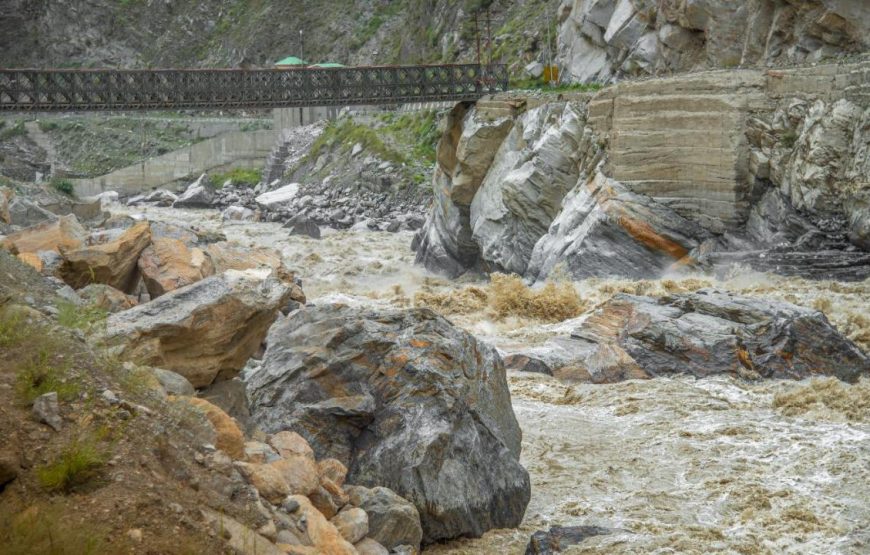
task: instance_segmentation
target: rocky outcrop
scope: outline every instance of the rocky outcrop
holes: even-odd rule
[[[231,270],[170,292],[153,301],[110,316],[107,322],[107,341],[118,348],[124,357],[176,372],[188,379],[196,387],[204,387],[219,379],[233,378],[259,347],[279,311],[290,299],[292,292],[290,286],[276,277],[270,269],[253,269],[244,271]]]
[[[252,404],[252,418],[265,432],[290,428],[307,437],[318,456],[336,458],[348,467],[348,482],[368,486],[385,486],[414,503],[421,515],[424,543],[465,535],[478,536],[490,528],[515,526],[520,522],[530,494],[528,475],[518,462],[521,434],[512,410],[502,362],[496,352],[427,309],[377,311],[337,305],[322,305],[295,311],[270,329],[263,367],[249,378],[248,389]]]
[[[189,248],[180,239],[160,238],[154,240],[141,254],[138,260],[138,267],[148,292],[152,299],[156,298],[168,292],[198,281],[213,274],[214,270],[211,260],[201,249],[195,247]]]
[[[539,240],[532,255],[527,275],[537,279],[545,279],[558,265],[563,264],[573,278],[610,276],[640,278],[657,275],[676,263],[681,263],[707,233],[700,226],[684,218],[665,206],[657,203],[647,196],[634,193],[622,184],[606,177],[599,172],[589,182],[579,185],[565,200],[562,211],[550,228],[550,232]]]
[[[469,110],[465,104],[458,104],[447,117],[445,131],[437,147],[436,165],[433,176],[434,207],[428,221],[418,233],[416,261],[430,268],[455,276],[479,264],[479,246],[472,238],[470,219],[470,205],[490,166],[502,141],[512,127],[512,118],[499,115],[493,120]]]
[[[563,197],[573,188],[581,174],[587,172],[600,152],[591,132],[585,125],[586,108],[583,103],[552,102],[533,109],[519,116],[509,134],[502,143],[471,205],[470,218],[473,240],[480,246],[482,259],[492,268],[521,275],[525,273],[536,242],[546,232],[561,208]]]
[[[74,288],[78,289],[92,283],[106,284],[126,293],[134,292],[140,279],[137,264],[140,255],[151,242],[151,230],[148,222],[140,222],[127,230],[116,239],[105,244],[69,250],[62,250],[63,262],[60,268],[60,273],[65,282]]]
[[[824,374],[850,382],[870,374],[870,359],[854,344],[837,331],[820,312],[787,303],[742,297],[716,290],[700,290],[694,293],[676,295],[660,299],[620,294],[598,308],[569,337],[555,341],[550,349],[563,351],[557,364],[552,360],[555,376],[572,380],[602,383],[683,373],[704,377],[716,374],[729,374],[750,379],[762,378],[799,379]]]
[[[464,186],[456,195],[452,173],[439,170],[433,179],[435,206],[411,247],[417,249],[417,261],[431,270],[454,276],[470,270],[509,271],[531,279],[546,279],[556,267],[566,267],[572,277],[612,276],[647,278],[688,267],[724,272],[735,264],[788,275],[856,280],[870,276],[870,253],[867,236],[870,225],[868,122],[870,105],[870,61],[848,64],[765,71],[753,70],[713,71],[653,80],[618,83],[590,97],[576,94],[564,101],[512,94],[481,102],[460,120],[457,107],[439,146],[439,169],[455,167],[461,153],[450,145],[481,126],[469,126],[500,105],[499,118],[524,101],[527,110],[513,116],[513,127],[502,141],[478,188]],[[473,194],[468,211],[463,203]]]
[[[738,66],[775,65],[814,62],[864,50],[869,46],[870,16],[861,0],[753,0],[749,2],[736,2],[729,0],[669,0],[662,2],[647,0],[564,0],[559,12],[560,26],[557,61],[571,80],[607,82],[620,77],[670,73],[714,67],[725,68]]]

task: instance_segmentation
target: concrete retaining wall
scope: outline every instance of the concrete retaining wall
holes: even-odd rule
[[[241,167],[254,168],[262,167],[275,142],[276,134],[272,129],[248,132],[232,132],[126,167],[96,178],[78,179],[71,180],[79,197],[93,196],[102,192],[112,190],[124,195],[135,194],[158,187],[177,180],[189,178],[194,179],[202,173],[216,168],[231,167]]]

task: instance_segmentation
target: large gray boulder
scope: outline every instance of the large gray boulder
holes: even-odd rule
[[[420,513],[424,544],[461,536],[479,536],[491,528],[514,527],[520,523],[531,493],[527,471],[519,463],[521,432],[512,409],[503,365],[497,352],[428,309],[384,310],[353,308],[343,305],[323,305],[297,310],[271,328],[262,369],[249,378],[248,387],[253,422],[268,433],[291,429],[306,437],[319,459],[334,457],[348,467],[347,483],[387,487],[412,502]]]
[[[832,326],[821,312],[787,303],[739,296],[712,289],[704,289],[696,292],[657,299],[620,293],[595,310],[569,338],[576,359],[553,371],[555,375],[564,377],[563,369],[568,368],[574,378],[599,383],[683,373],[704,377],[716,374],[730,374],[748,378],[800,379],[825,374],[850,382],[870,374],[870,358]]]

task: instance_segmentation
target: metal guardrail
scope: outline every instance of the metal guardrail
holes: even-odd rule
[[[0,111],[75,111],[258,108],[359,105],[364,104],[394,104],[411,102],[476,100],[482,95],[508,90],[508,73],[505,65],[455,64],[451,65],[395,66],[336,68],[246,69],[171,69],[137,70],[87,69],[79,70],[43,69],[0,69]]]

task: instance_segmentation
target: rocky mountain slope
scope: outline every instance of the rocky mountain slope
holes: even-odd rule
[[[557,0],[401,0],[344,0],[332,2],[305,0],[294,2],[268,1],[209,0],[202,2],[129,0],[121,2],[86,1],[73,3],[21,0],[4,0],[0,12],[0,67],[82,67],[97,66],[156,67],[268,65],[291,54],[315,61],[333,61],[349,64],[384,64],[470,61],[476,58],[473,12],[487,5],[492,10],[495,58],[518,67],[544,50],[547,24],[553,25]],[[550,39],[555,42],[555,28]]]

